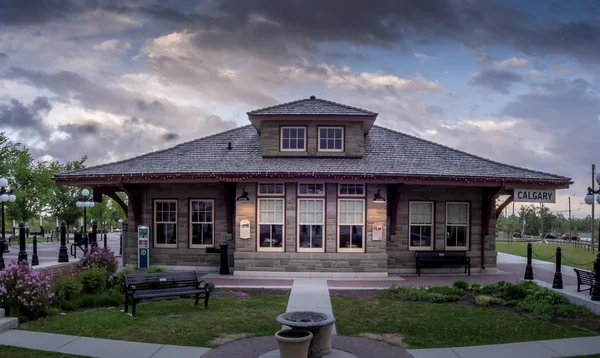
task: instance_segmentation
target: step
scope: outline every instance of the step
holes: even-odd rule
[[[17,328],[18,324],[18,318],[9,317],[7,318],[0,318],[0,333],[4,332],[10,329]]]

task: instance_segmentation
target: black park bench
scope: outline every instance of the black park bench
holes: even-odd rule
[[[583,270],[575,268],[574,269],[575,273],[576,271],[577,279],[577,291],[579,292],[589,290],[591,296],[592,292],[593,285],[595,278],[595,274],[593,271]],[[586,285],[590,286],[589,288],[581,289],[581,285]]]
[[[160,297],[195,295],[195,305],[198,305],[199,299],[204,297],[205,309],[208,309],[209,289],[206,282],[198,279],[196,271],[180,271],[173,272],[150,274],[128,274],[124,275],[125,294],[125,307],[124,311],[128,313],[129,300],[132,300],[132,316],[136,317],[136,302],[141,299]]]
[[[420,277],[421,273],[421,268],[426,266],[431,267],[437,267],[447,265],[465,265],[465,271],[463,272],[470,274],[470,257],[466,255],[466,251],[416,251],[416,272]]]

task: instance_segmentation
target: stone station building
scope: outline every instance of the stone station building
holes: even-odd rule
[[[498,208],[495,202],[499,195],[510,194],[516,188],[562,189],[572,183],[570,178],[499,163],[375,125],[378,113],[312,97],[248,112],[249,125],[122,161],[59,174],[53,179],[59,183],[91,188],[116,200],[128,213],[130,225],[123,244],[126,264],[137,264],[136,229],[138,225],[149,225],[151,235],[150,264],[216,272],[220,256],[205,250],[226,242],[235,276],[266,276],[385,277],[390,273],[415,273],[415,251],[466,251],[471,258],[472,272],[496,270],[495,219],[512,199],[512,195]],[[127,204],[117,197],[116,192],[126,192]],[[450,269],[423,269],[430,272]]]

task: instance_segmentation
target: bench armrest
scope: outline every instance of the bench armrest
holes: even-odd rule
[[[137,289],[138,288],[134,285],[129,285],[131,286],[126,286],[126,291],[131,291],[132,293],[136,293],[135,292]]]
[[[203,280],[201,280],[197,282],[197,288],[207,288],[207,282]]]

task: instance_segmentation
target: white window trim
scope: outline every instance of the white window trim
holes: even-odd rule
[[[469,251],[470,241],[470,203],[461,201],[452,201],[446,202],[445,223],[444,230],[445,234],[444,241],[445,250],[450,251]],[[448,223],[448,204],[467,204],[467,225],[451,225],[454,226],[466,226],[466,247],[456,246],[448,246],[447,243],[448,235],[447,231]]]
[[[154,229],[153,241],[154,247],[159,248],[177,248],[178,246],[178,204],[178,200],[174,199],[158,199],[154,200],[153,207],[153,231]],[[157,236],[158,235],[157,226],[159,224],[172,224],[175,223],[175,237],[176,241],[175,244],[157,244]],[[165,221],[158,222],[156,219],[156,209],[157,203],[175,203],[175,222],[163,222]]]
[[[319,183],[307,182],[300,182],[302,183],[297,183],[297,195],[303,197],[322,197],[326,196],[326,185],[325,183],[317,182]],[[322,185],[323,187],[323,193],[321,194],[304,194],[300,193],[300,185],[311,185],[309,184]]]
[[[280,151],[285,152],[306,152],[307,150],[307,127],[305,126],[281,126],[280,129]],[[284,149],[283,146],[283,130],[285,129],[303,129],[304,131],[304,148],[302,149]]]
[[[362,183],[338,183],[337,188],[337,192],[338,196],[342,197],[357,198],[362,198],[366,197],[366,185]],[[361,185],[363,188],[363,194],[342,194],[341,191],[341,185]]]
[[[215,245],[215,203],[214,199],[190,199],[189,202],[189,248],[201,248],[214,247]],[[206,245],[208,244],[192,244],[192,239],[193,225],[195,224],[212,224],[212,244]],[[192,207],[193,202],[199,202],[201,201],[208,202],[212,203],[211,208],[212,206],[212,222],[193,222],[192,219],[193,212]]]
[[[318,152],[344,152],[345,150],[345,127],[341,126],[318,126],[317,129],[317,147]],[[321,134],[320,136],[321,130],[322,129],[341,129],[342,136],[341,138],[342,144],[342,148],[340,149],[322,149],[320,144]]]
[[[269,197],[265,198],[257,198],[256,214],[257,220],[256,231],[256,243],[257,251],[268,252],[285,252],[286,237],[285,233],[286,227],[285,223],[286,219],[285,201],[284,197]],[[263,225],[282,225],[282,247],[278,248],[269,247],[267,248],[260,246],[260,227],[261,223],[260,214],[260,200],[282,200],[282,223],[269,223]]]
[[[365,199],[349,197],[345,198],[339,198],[337,201],[337,225],[336,229],[337,233],[337,241],[336,246],[337,252],[362,253],[366,252],[366,242],[367,244],[366,235],[365,213],[366,211],[366,203]],[[354,224],[350,225],[346,224],[340,224],[340,202],[344,200],[362,201],[363,205],[363,209],[362,224]],[[339,227],[343,225],[344,226],[362,225],[363,228],[362,233],[362,248],[340,248],[340,232]]]
[[[285,197],[286,191],[286,186],[284,182],[261,182],[257,183],[257,196],[268,197]],[[280,194],[274,193],[276,194],[271,194],[261,193],[260,190],[260,185],[263,184],[273,184],[282,185],[283,192]]]
[[[326,237],[325,232],[325,226],[326,204],[325,199],[315,198],[311,198],[311,195],[309,195],[305,198],[298,198],[296,207],[297,213],[297,229],[296,236],[297,234],[296,246],[297,252],[325,252]],[[309,224],[302,224],[300,221],[300,214],[299,210],[300,206],[299,204],[301,200],[310,200],[321,201],[323,204],[323,209],[322,224],[321,224],[323,232],[323,248],[300,248],[300,225],[309,225]],[[310,224],[311,226],[315,224]]]
[[[435,201],[409,201],[408,234],[407,232],[408,238],[408,247],[409,251],[433,251],[434,244],[435,238]],[[432,218],[431,229],[432,236],[431,239],[431,246],[411,246],[411,225],[412,227],[411,221],[412,205],[413,203],[418,204],[424,204],[422,203],[432,204]],[[420,225],[415,224],[414,226],[426,226],[428,225],[418,224]]]

